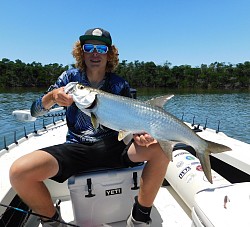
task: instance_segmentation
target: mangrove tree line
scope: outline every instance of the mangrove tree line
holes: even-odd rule
[[[215,62],[208,65],[204,64],[198,67],[192,67],[188,65],[173,66],[167,61],[162,65],[157,65],[153,62],[143,62],[138,61],[130,62],[123,60],[119,65],[116,71],[116,73],[128,80],[132,87],[157,87],[180,88],[206,88],[241,89],[250,88],[250,62],[248,61],[241,63],[235,64],[220,62]],[[12,61],[4,57],[0,62],[0,87],[47,87],[54,83],[57,78],[61,73],[69,68],[69,66],[64,66],[61,64],[56,63],[43,65],[37,62],[27,63],[27,64],[18,59],[19,60]]]

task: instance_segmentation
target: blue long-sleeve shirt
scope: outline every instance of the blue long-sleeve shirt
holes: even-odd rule
[[[66,142],[85,143],[92,143],[100,140],[105,137],[117,135],[117,132],[102,126],[96,129],[92,125],[90,117],[83,112],[78,109],[74,102],[72,105],[66,108],[66,117],[68,129],[68,133],[66,138]],[[129,85],[127,81],[117,75],[113,73],[106,73],[105,78],[99,89],[115,94],[123,96],[131,97]],[[50,87],[48,91],[61,87],[66,86],[70,82],[79,82],[79,83],[87,86],[91,86],[89,81],[85,73],[83,73],[78,69],[69,69],[61,74],[58,79],[54,85]],[[33,117],[41,116],[47,113],[49,110],[45,110],[42,104],[42,99],[44,94],[35,101],[33,103],[31,107],[31,113]]]

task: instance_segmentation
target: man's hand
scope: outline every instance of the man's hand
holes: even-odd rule
[[[56,89],[50,92],[52,92],[52,97],[53,101],[59,105],[60,106],[70,106],[73,102],[73,98],[72,96],[65,93],[64,88],[65,87],[61,87],[61,88]]]
[[[146,134],[137,134],[133,135],[134,140],[138,145],[143,146],[147,146],[147,147],[152,144],[154,143],[158,143],[157,142],[154,138],[149,135],[150,134],[144,133]]]
[[[58,104],[60,106],[70,106],[73,102],[73,98],[72,96],[65,93],[64,88],[65,87],[60,87],[62,88],[55,89],[51,91],[44,96],[42,100],[43,106],[46,109],[50,109],[54,104]]]

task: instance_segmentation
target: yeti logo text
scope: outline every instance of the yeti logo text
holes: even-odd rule
[[[118,188],[116,189],[112,189],[106,190],[106,196],[109,196],[118,194],[122,194],[122,188]]]

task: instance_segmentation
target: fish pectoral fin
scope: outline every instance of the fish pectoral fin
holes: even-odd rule
[[[147,103],[153,106],[154,106],[158,107],[163,108],[163,107],[167,102],[167,101],[171,99],[174,95],[163,95],[165,96],[161,96],[153,98],[145,102]]]
[[[170,161],[174,161],[173,160],[172,154],[174,146],[179,142],[165,141],[159,141],[158,139],[158,142],[160,145],[165,154]]]
[[[91,115],[91,122],[95,130],[96,129],[97,129],[99,125],[99,123],[96,117],[92,112]]]
[[[204,152],[200,153],[197,152],[196,155],[198,159],[199,159],[202,166],[203,171],[207,179],[211,184],[213,183],[212,180],[211,166],[210,161],[209,153],[206,149]]]
[[[124,143],[127,144],[129,143],[133,136],[131,132],[123,130],[120,130],[118,134],[118,141],[124,140]]]

